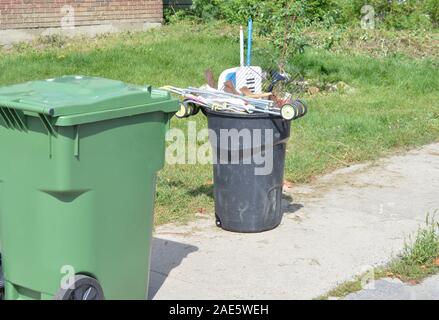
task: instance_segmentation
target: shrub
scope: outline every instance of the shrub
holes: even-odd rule
[[[221,11],[222,11],[222,6],[223,0],[193,0],[193,2],[191,10],[193,15],[205,21],[216,19],[220,19],[224,18],[224,16]]]
[[[439,21],[439,1],[435,0],[294,0],[290,0],[291,5],[302,8],[301,16],[308,23],[326,23],[344,25],[359,25],[362,17],[361,8],[367,4],[372,6],[375,10],[376,26],[378,27],[394,29],[410,29],[438,27]],[[191,10],[185,12],[185,15],[195,17],[204,21],[209,21],[215,19],[221,19],[234,24],[242,24],[246,22],[249,17],[255,18],[262,18],[267,7],[275,7],[285,2],[277,0],[264,1],[256,0],[193,0],[193,4]],[[183,18],[182,14],[178,13],[178,18]]]
[[[362,16],[361,9],[366,4],[370,5],[374,8],[376,25],[377,27],[391,29],[428,29],[438,25],[439,3],[437,0],[352,0],[337,0],[338,6],[337,8],[340,12],[337,23],[359,25]]]

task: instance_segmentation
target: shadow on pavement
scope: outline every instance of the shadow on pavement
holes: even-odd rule
[[[198,251],[198,247],[165,239],[155,238],[154,236],[152,246],[150,276],[148,299],[153,299],[165,281],[172,269],[173,269],[180,265],[183,260],[191,253]]]

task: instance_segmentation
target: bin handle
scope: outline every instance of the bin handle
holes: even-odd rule
[[[27,111],[37,113],[42,113],[46,115],[52,116],[54,112],[53,108],[42,105],[34,104],[27,103],[19,101],[13,101],[5,99],[0,99],[0,106],[7,108],[19,110],[23,111]]]

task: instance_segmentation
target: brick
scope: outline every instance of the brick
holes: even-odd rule
[[[0,29],[20,28],[18,29],[56,27],[60,25],[60,21],[67,13],[61,9],[65,6],[72,6],[74,10],[75,22],[76,26],[86,25],[107,24],[126,21],[133,22],[153,22],[162,21],[163,4],[161,0],[0,0]]]

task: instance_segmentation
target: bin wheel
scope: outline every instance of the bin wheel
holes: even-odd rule
[[[300,118],[306,115],[308,111],[308,108],[305,102],[301,100],[298,99],[293,102],[294,107],[295,105],[297,109],[298,110],[296,118]]]
[[[196,115],[199,111],[199,107],[189,100],[185,100],[180,104],[180,108],[179,111],[174,115],[178,118],[186,118],[190,116]]]
[[[200,107],[195,105],[194,104],[194,109],[192,113],[192,116],[194,116],[198,114],[200,110]]]
[[[55,296],[53,300],[105,300],[103,290],[101,286],[97,280],[91,277],[84,275],[75,275],[73,282],[71,283],[69,287],[65,289],[61,288]]]
[[[219,227],[221,227],[221,222],[218,216],[216,214],[215,216],[216,222],[216,226]]]
[[[184,103],[180,104],[180,108],[175,115],[176,117],[181,119],[186,117],[188,112],[187,107]]]
[[[185,109],[185,116],[183,117],[188,117],[196,115],[199,111],[199,106],[194,103],[190,100],[187,99],[183,101],[183,107],[181,107]]]
[[[305,103],[300,100],[296,100],[290,104],[286,104],[281,107],[281,115],[283,119],[288,120],[294,120],[303,117],[307,112],[307,107]]]
[[[286,104],[281,107],[281,115],[283,119],[287,120],[291,120],[295,118],[296,116],[296,110],[293,105],[289,104]]]

